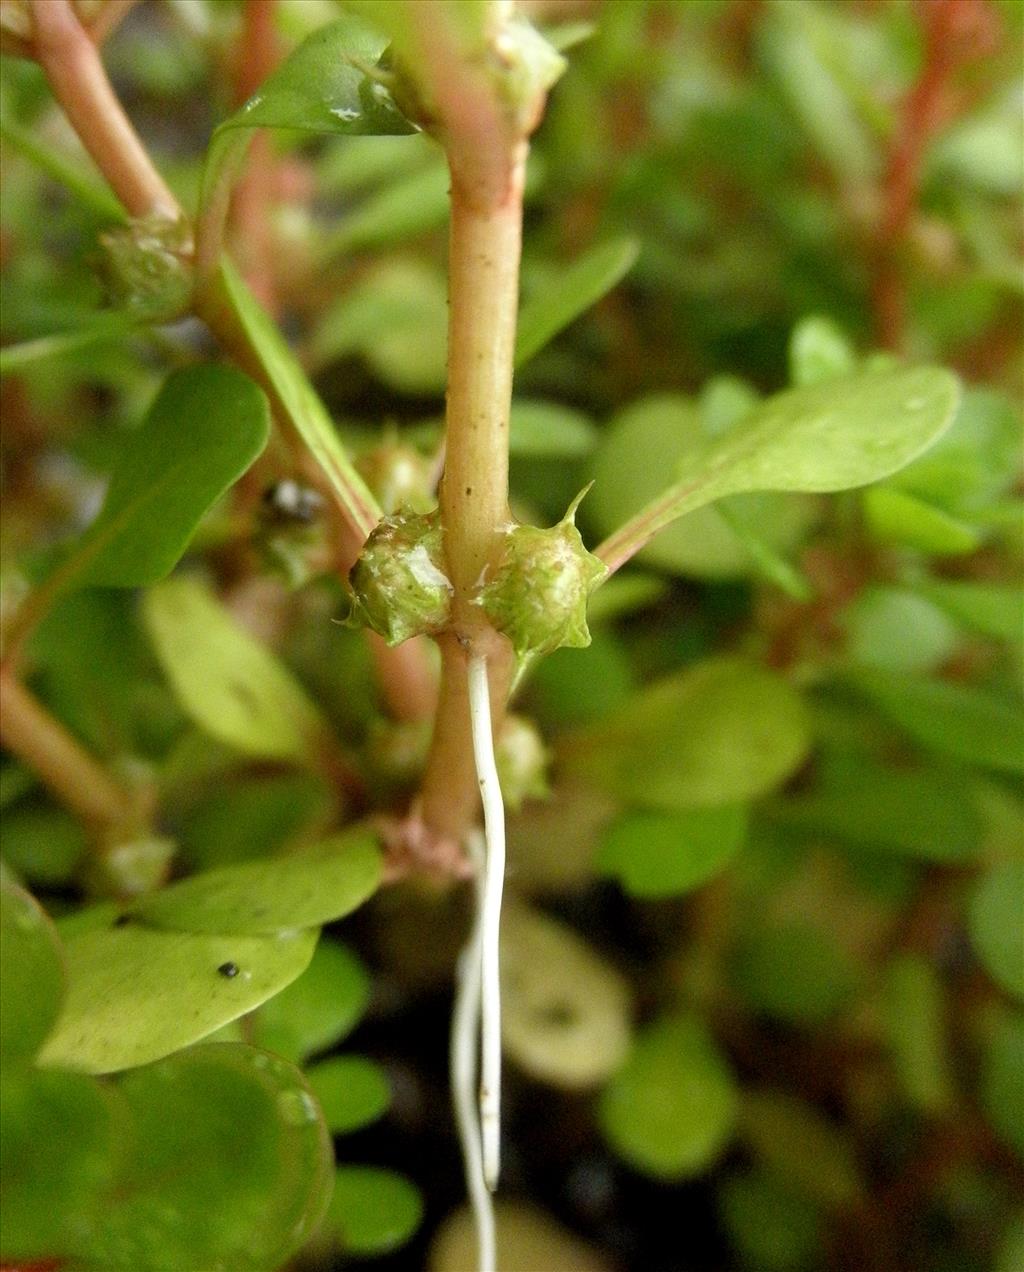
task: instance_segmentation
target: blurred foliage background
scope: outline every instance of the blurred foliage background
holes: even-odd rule
[[[506,1270],[1012,1272],[1024,1266],[1024,898],[1020,465],[1024,6],[1014,0],[541,0],[523,7],[575,46],[532,148],[523,265],[524,306],[542,326],[554,296],[628,269],[622,282],[519,368],[512,435],[514,507],[522,518],[549,525],[591,477],[579,524],[592,545],[665,485],[688,443],[726,430],[766,392],[825,379],[886,355],[950,365],[967,386],[959,417],[939,445],[887,482],[838,496],[737,496],[683,519],[595,597],[590,648],[558,652],[535,667],[516,709],[540,725],[548,752],[547,799],[527,798],[510,824],[510,900],[504,927],[507,1014],[506,1163],[499,1209]],[[427,732],[389,717],[362,634],[340,626],[342,590],[322,569],[323,525],[268,510],[263,491],[293,471],[272,450],[207,519],[191,553],[235,621],[271,649],[315,701],[358,771],[358,799],[300,761],[247,756],[187,705],[134,594],[91,588],[62,600],[32,638],[28,662],[37,696],[108,765],[156,782],[159,834],[97,860],[81,827],[11,758],[0,769],[4,862],[58,916],[99,898],[140,894],[174,874],[286,853],[363,810],[401,809],[414,789]],[[425,137],[316,139],[277,132],[264,141],[235,220],[237,260],[280,322],[382,500],[417,497],[438,438],[444,388],[446,172]],[[468,1268],[461,1167],[447,1097],[447,1033],[454,960],[467,928],[464,891],[413,880],[387,889],[325,937],[310,972],[248,1020],[246,1038],[303,1063],[334,1131],[341,1168],[326,1228],[299,1267]],[[105,304],[96,240],[112,224],[110,201],[30,62],[2,60],[3,571],[9,607],[60,544],[94,517],[110,467],[168,371],[211,354],[198,323],[128,328]],[[210,131],[252,88],[238,54],[241,8],[230,0],[144,0],[111,38],[103,56],[129,112],[184,207],[194,208]],[[273,38],[278,55],[339,12],[333,0],[279,0]]]

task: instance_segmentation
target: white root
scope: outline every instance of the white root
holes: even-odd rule
[[[476,1230],[479,1272],[496,1272],[495,1224],[492,1200],[484,1174],[477,1090],[481,997],[482,907],[486,858],[484,836],[478,831],[472,831],[467,838],[467,850],[475,868],[476,907],[470,936],[458,960],[456,993],[451,1026],[450,1075],[456,1121],[463,1154],[467,1187]]]

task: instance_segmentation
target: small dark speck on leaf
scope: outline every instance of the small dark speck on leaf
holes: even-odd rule
[[[230,979],[238,975],[239,969],[234,962],[229,961],[220,965],[217,969],[218,973],[224,977]]]
[[[129,925],[133,920],[133,916],[127,912],[119,915],[115,918],[113,926],[119,928]]]

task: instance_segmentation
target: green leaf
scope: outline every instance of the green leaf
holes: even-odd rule
[[[839,1126],[823,1116],[813,1104],[779,1091],[753,1087],[743,1092],[740,1116],[740,1134],[760,1162],[782,1181],[830,1209],[840,1210],[854,1206],[865,1198],[866,1190],[847,1128]]]
[[[725,495],[756,491],[830,492],[865,485],[897,471],[937,439],[951,423],[959,400],[959,384],[951,373],[936,368],[920,367],[886,372],[872,372],[793,389],[766,400],[719,439],[693,448],[680,462],[683,476],[600,546],[597,553],[615,568],[674,519]]]
[[[264,449],[269,433],[269,412],[265,397],[253,382],[236,370],[211,364],[176,371],[167,379],[141,426],[125,443],[100,514],[71,555],[43,585],[52,593],[59,587],[91,585],[130,587],[151,583],[169,573],[185,551],[204,514]]]
[[[322,938],[307,969],[284,990],[268,1001],[251,1017],[249,1041],[296,1063],[338,1042],[352,1030],[365,1011],[370,997],[370,981],[362,962],[348,948],[328,939]]]
[[[324,1223],[324,1232],[335,1239],[346,1253],[356,1257],[383,1254],[399,1248],[409,1239],[419,1226],[423,1215],[423,1202],[419,1191],[411,1181],[390,1170],[366,1166],[341,1166],[336,1173],[333,1194]]]
[[[621,238],[593,247],[569,266],[558,271],[546,286],[522,305],[518,318],[514,364],[519,368],[544,347],[551,339],[615,287],[634,264],[639,253],[639,242],[630,238]]]
[[[516,1064],[536,1078],[570,1090],[583,1090],[602,1082],[622,1061],[630,1041],[630,994],[625,978],[569,927],[523,903],[506,904],[502,917],[501,946],[502,1036],[505,1051]],[[557,978],[550,975],[553,967],[560,969]]]
[[[218,868],[183,880],[140,900],[133,913],[147,924],[183,932],[255,935],[275,933],[283,929],[311,928],[341,917],[356,909],[378,888],[382,874],[382,857],[374,831],[354,827],[301,851],[278,857]]]
[[[340,505],[364,536],[370,533],[382,516],[379,506],[347,455],[329,415],[274,321],[267,315],[230,262],[224,259],[213,285],[218,290],[217,301],[227,309],[238,329],[238,338],[265,377],[276,416],[287,422],[308,448],[332,487]]]
[[[77,1253],[84,1233],[106,1201],[121,1150],[123,1113],[113,1093],[85,1075],[28,1070],[20,1073],[6,1071],[0,1084],[0,1209],[3,1219],[0,1235],[0,1256],[6,1264]]]
[[[1020,1157],[1024,1159],[1024,1083],[1020,1080],[1024,1069],[1024,1013],[1002,1013],[995,1023],[982,1064],[981,1083],[981,1099],[988,1121],[1001,1140],[1013,1148]]]
[[[934,670],[950,657],[958,643],[958,630],[942,610],[910,590],[886,585],[874,585],[864,589],[853,603],[840,615],[840,622],[847,632],[847,654],[853,663],[894,672],[922,673]]]
[[[358,352],[384,383],[402,393],[414,396],[440,395],[445,386],[447,355],[447,292],[443,274],[429,263],[413,258],[397,257],[380,262],[348,289],[327,310],[317,328],[313,340],[314,355],[320,362]]]
[[[85,1241],[83,1268],[91,1272],[229,1268],[234,1272],[262,1272],[283,1266],[311,1235],[325,1213],[331,1182],[331,1147],[316,1104],[297,1069],[286,1062],[234,1043],[201,1046],[124,1076],[118,1086],[132,1118],[132,1145],[117,1182],[116,1197]]]
[[[179,576],[151,589],[143,600],[143,616],[158,658],[184,711],[214,738],[245,753],[266,758],[309,761],[327,726],[299,683],[270,651],[243,630],[199,581]]]
[[[1008,772],[1024,772],[1024,717],[1015,703],[1007,698],[947,681],[919,679],[876,670],[851,673],[852,682],[871,699],[880,711],[925,747],[973,763]]]
[[[791,335],[788,352],[791,383],[795,386],[812,385],[855,373],[856,360],[853,348],[842,330],[829,317],[811,316],[798,323]]]
[[[20,888],[4,883],[0,889],[0,937],[3,941],[0,962],[0,1061],[6,1068],[30,1062],[46,1039],[57,1019],[64,990],[64,972],[60,944],[52,924],[32,897]]]
[[[104,1073],[146,1064],[201,1039],[264,1002],[300,975],[311,959],[318,935],[315,929],[269,937],[158,932],[135,923],[112,927],[108,918],[107,925],[63,932],[68,974],[68,992],[59,1019],[40,1056],[41,1064]]]
[[[334,1134],[345,1134],[361,1128],[377,1120],[387,1109],[391,1100],[390,1084],[384,1070],[372,1061],[356,1056],[333,1057],[306,1069],[306,1078],[321,1107],[328,1129]]]
[[[576,458],[584,456],[594,449],[598,434],[593,422],[580,412],[558,403],[527,399],[517,399],[512,402],[509,424],[509,448],[512,456],[549,459]]]
[[[417,131],[400,112],[382,83],[368,76],[363,68],[377,63],[388,43],[378,30],[348,13],[314,31],[280,64],[240,109],[219,125],[216,136],[238,128],[275,127],[319,133],[349,135],[403,135]]]
[[[1024,594],[1019,587],[962,580],[927,579],[913,583],[916,591],[968,627],[996,640],[1001,640],[1018,644],[1024,639]]]
[[[979,879],[971,898],[968,914],[970,935],[980,960],[993,979],[1011,994],[1024,999],[1024,861],[1011,861],[994,866]]]
[[[744,1259],[745,1265],[760,1272],[787,1272],[817,1266],[816,1260],[821,1254],[824,1232],[822,1217],[817,1207],[773,1172],[757,1169],[728,1177],[721,1186],[719,1201],[721,1220],[730,1240]]]
[[[738,1113],[737,1089],[731,1071],[704,1025],[694,1016],[664,1016],[639,1034],[625,1064],[603,1091],[598,1108],[598,1123],[614,1151],[633,1167],[656,1178],[668,1181],[682,1180],[701,1173],[713,1164],[733,1135]]]
[[[810,741],[808,720],[803,702],[786,681],[774,673],[737,657],[708,659],[643,690],[605,720],[565,739],[561,758],[567,772],[636,807],[673,811],[732,804],[761,795],[779,785],[804,760]]]
[[[736,985],[754,1011],[774,1019],[812,1026],[820,1025],[832,1018],[848,1001],[856,986],[855,972],[846,955],[829,935],[803,921],[793,920],[747,936],[738,948],[733,969]]]
[[[982,823],[977,807],[960,783],[952,781],[947,773],[931,770],[894,771],[860,759],[847,771],[808,794],[778,802],[770,808],[771,816],[785,827],[847,841],[874,852],[892,852],[912,858],[939,863],[965,863],[975,858],[982,845]]]
[[[408,240],[445,224],[449,217],[450,201],[449,195],[450,177],[444,160],[438,155],[435,161],[421,171],[403,172],[381,189],[368,196],[341,218],[336,228],[327,235],[319,254],[319,262],[325,265],[341,254],[375,250]]]
[[[631,813],[615,822],[603,836],[595,860],[595,867],[601,873],[618,878],[625,890],[635,897],[654,898],[684,894],[700,886],[722,870],[740,848],[746,836],[746,809],[738,804],[669,814],[651,813]]]
[[[971,554],[982,543],[982,535],[978,528],[963,521],[942,509],[900,489],[887,484],[865,491],[863,498],[865,524],[872,537],[878,542],[899,544],[932,555],[946,556]]]
[[[884,1004],[886,1029],[894,1067],[904,1091],[911,1104],[927,1115],[934,1116],[948,1113],[953,1106],[954,1090],[950,1065],[943,987],[931,963],[919,954],[903,954],[893,959],[886,972]]]
[[[596,483],[583,508],[583,514],[601,534],[611,535],[636,512],[665,493],[680,463],[747,417],[759,401],[748,389],[718,381],[709,386],[699,408],[692,401],[671,393],[642,398],[616,416],[606,430],[588,473]],[[776,555],[790,552],[805,533],[814,514],[813,500],[758,493],[731,497],[729,507],[735,529],[717,507],[698,508],[658,534],[638,553],[640,562],[682,575],[715,578],[751,574],[758,566],[749,540],[754,534],[763,549]],[[741,528],[756,528],[740,538]]]

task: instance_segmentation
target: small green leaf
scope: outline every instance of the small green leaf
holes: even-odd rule
[[[0,1257],[6,1265],[79,1252],[83,1231],[93,1222],[107,1198],[123,1145],[119,1142],[123,1115],[114,1094],[83,1074],[32,1071],[5,1073],[0,1084],[0,1203],[3,1219],[0,1235]]]
[[[1024,999],[1024,861],[1011,861],[994,866],[979,880],[971,898],[968,915],[970,935],[981,962],[995,981],[1011,994]]]
[[[423,1202],[419,1191],[411,1181],[390,1170],[366,1166],[342,1166],[336,1171],[334,1191],[324,1223],[324,1232],[335,1239],[346,1253],[356,1257],[383,1254],[399,1248],[409,1239],[419,1226],[423,1215]]]
[[[377,1120],[387,1109],[391,1100],[391,1089],[386,1075],[379,1065],[358,1056],[340,1056],[323,1061],[306,1069],[306,1078],[322,1109],[327,1127],[334,1134],[345,1134],[361,1128]]]
[[[818,790],[773,804],[771,816],[787,828],[803,830],[815,836],[831,836],[875,852],[891,852],[920,860],[942,863],[969,863],[981,849],[983,827],[977,808],[960,783],[952,782],[947,774],[932,770],[894,771],[861,759],[834,781],[824,781]]]
[[[932,555],[945,556],[970,554],[979,547],[983,536],[979,530],[942,509],[896,487],[887,484],[865,491],[863,498],[865,524],[872,537],[879,542],[899,544]]]
[[[147,924],[184,932],[256,935],[316,926],[344,916],[362,904],[378,888],[382,873],[382,857],[374,832],[360,827],[339,833],[307,849],[284,856],[222,867],[185,879],[139,901],[134,913]]]
[[[445,224],[448,218],[450,205],[449,193],[450,177],[442,157],[439,153],[424,170],[401,172],[385,186],[371,194],[341,218],[336,228],[327,235],[319,254],[320,263],[326,264],[341,254],[374,250],[411,239]]]
[[[52,924],[32,897],[20,888],[4,883],[0,889],[0,937],[3,941],[0,962],[0,1059],[5,1067],[29,1063],[46,1039],[58,1017],[65,981],[60,944]]]
[[[699,406],[677,394],[661,394],[642,398],[617,415],[605,431],[588,473],[596,483],[583,511],[599,533],[610,535],[647,504],[665,494],[682,461],[734,427],[757,407],[758,398],[749,389],[713,380]],[[639,561],[680,575],[715,578],[749,575],[756,565],[749,543],[744,542],[715,506],[699,507],[659,533],[640,551]],[[757,493],[733,496],[728,503],[734,521],[756,537],[761,547],[776,556],[790,552],[806,532],[814,513],[813,500]],[[649,462],[656,454],[659,463]]]
[[[201,583],[188,577],[170,579],[146,593],[142,612],[158,658],[183,709],[211,736],[247,754],[269,758],[307,761],[327,726],[301,686],[275,656],[235,623],[233,619]]]
[[[561,757],[566,770],[587,784],[594,785],[636,807],[676,811],[736,803],[763,794],[779,785],[802,762],[809,745],[809,727],[804,704],[791,687],[774,673],[739,658],[723,657],[704,661],[641,691],[608,718],[565,740]]]
[[[831,1209],[845,1209],[865,1198],[866,1189],[847,1129],[830,1121],[812,1104],[780,1091],[753,1087],[743,1092],[740,1116],[740,1133],[756,1158],[782,1181]]]
[[[893,959],[886,972],[884,1005],[886,1029],[894,1067],[905,1094],[913,1106],[932,1116],[948,1113],[953,1105],[954,1093],[948,1044],[946,1038],[947,1026],[942,985],[932,964],[920,955],[904,954]]]
[[[604,835],[595,859],[598,872],[616,877],[631,895],[645,899],[684,894],[700,886],[724,868],[742,845],[746,834],[746,809],[741,805],[725,805],[721,807],[668,814],[654,813],[631,813],[614,823]]]
[[[218,126],[217,135],[236,129],[272,127],[340,135],[396,135],[414,133],[414,127],[398,110],[383,84],[367,75],[363,68],[377,63],[388,42],[377,30],[348,13],[314,31],[281,63],[240,109]]]
[[[543,348],[551,339],[615,287],[634,264],[639,253],[639,244],[635,239],[623,238],[595,246],[566,268],[558,270],[548,285],[522,305],[518,319],[514,365],[521,366]]]
[[[747,1267],[763,1272],[787,1272],[816,1266],[816,1257],[821,1255],[824,1227],[819,1208],[772,1171],[756,1169],[725,1178],[718,1198],[722,1224]]]
[[[1024,594],[1019,587],[963,580],[928,579],[913,583],[914,589],[967,627],[994,639],[1020,644],[1024,637]]]
[[[1024,1014],[1007,1012],[1000,1015],[995,1023],[982,1064],[981,1083],[981,1099],[988,1121],[1001,1140],[1012,1147],[1020,1157],[1024,1159],[1024,1083],[1020,1080],[1024,1069]]]
[[[823,316],[811,316],[798,323],[791,335],[789,347],[789,366],[791,383],[795,386],[811,385],[852,374],[856,369],[856,358],[851,344],[837,324]]]
[[[789,390],[767,400],[716,441],[697,446],[684,456],[680,466],[683,476],[599,547],[598,552],[614,569],[675,519],[728,494],[759,491],[829,492],[865,485],[893,473],[923,451],[949,427],[959,400],[959,385],[953,374],[930,366],[883,372],[872,372]]]
[[[583,1090],[602,1082],[622,1061],[630,1041],[630,997],[626,980],[569,927],[522,903],[506,904],[502,919],[501,942],[502,1036],[507,1055],[532,1076],[566,1089]],[[556,978],[550,974],[554,967],[560,969]]]
[[[125,444],[100,514],[71,555],[44,585],[55,589],[88,584],[127,587],[149,584],[167,575],[185,551],[203,515],[264,449],[269,433],[269,411],[265,397],[253,382],[236,370],[210,364],[174,372],[164,384],[140,429]]]
[[[1008,772],[1024,772],[1024,717],[1016,703],[1007,698],[947,681],[913,678],[873,669],[850,674],[853,683],[871,699],[880,711],[925,747],[973,763]]]
[[[855,973],[843,951],[829,935],[805,922],[795,920],[751,934],[742,941],[734,962],[734,978],[737,986],[755,1012],[783,1021],[813,1026],[822,1024],[834,1016],[849,999],[856,986]]]
[[[199,1040],[225,1024],[254,1009],[299,976],[311,959],[318,935],[315,929],[269,937],[213,935],[155,931],[135,923],[111,927],[109,917],[106,925],[64,932],[69,989],[59,1019],[41,1054],[40,1063],[97,1073],[111,1072],[148,1063]]]
[[[696,1176],[712,1165],[733,1135],[738,1113],[738,1094],[732,1073],[705,1026],[694,1016],[666,1016],[640,1033],[626,1062],[603,1091],[598,1108],[599,1125],[615,1152],[635,1168],[658,1179],[673,1181]]]
[[[331,1148],[319,1111],[298,1070],[278,1059],[237,1044],[213,1044],[193,1049],[125,1076],[118,1085],[132,1120],[131,1149],[123,1163],[114,1200],[84,1242],[82,1267],[90,1272],[137,1272],[141,1269],[229,1269],[233,1272],[261,1272],[284,1265],[318,1226],[327,1205],[331,1181]]]
[[[512,456],[549,459],[576,458],[587,455],[595,446],[598,435],[593,422],[580,412],[558,403],[527,399],[515,399],[512,404],[509,423],[509,448]]]
[[[365,1012],[370,996],[370,979],[360,960],[348,948],[323,937],[304,972],[283,991],[267,1001],[251,1018],[249,1039],[252,1043],[297,1063],[311,1054],[322,1051],[346,1036]]]
[[[853,663],[894,672],[921,673],[933,670],[950,657],[958,642],[958,630],[943,611],[924,598],[907,589],[884,585],[868,586],[841,615],[840,620],[847,633],[847,654]]]

